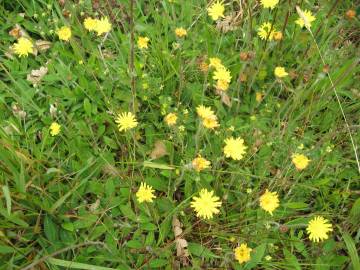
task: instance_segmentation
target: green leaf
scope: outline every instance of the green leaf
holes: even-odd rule
[[[286,249],[283,250],[286,262],[291,266],[291,269],[300,270],[301,270],[301,267],[296,257],[297,256],[295,256]]]
[[[128,241],[126,245],[131,248],[138,249],[140,249],[144,247],[142,242],[141,242],[137,240],[132,240]]]
[[[346,245],[348,251],[349,257],[350,255],[352,265],[354,270],[360,269],[360,263],[359,258],[355,244],[353,240],[350,235],[346,232],[342,232],[342,235]]]
[[[91,111],[92,107],[91,109],[91,104],[88,98],[86,98],[85,97],[84,102],[83,106],[84,104],[84,109],[85,113],[89,116],[91,116]]]
[[[265,253],[266,248],[267,244],[266,243],[260,245],[253,250],[251,254],[251,258],[250,262],[246,264],[244,268],[247,269],[251,269],[258,265],[261,261]]]
[[[205,258],[219,258],[218,256],[211,252],[212,251],[202,245],[197,243],[188,243],[188,248],[191,254],[198,257]]]
[[[301,202],[287,202],[289,203],[284,203],[283,206],[284,208],[299,209],[304,209],[308,208],[308,204]]]
[[[130,203],[129,203],[125,205],[121,205],[119,206],[121,211],[126,218],[128,218],[133,221],[138,221],[138,219],[136,215],[133,211],[131,207]]]
[[[3,186],[2,187],[3,193],[5,197],[7,209],[8,214],[10,215],[11,213],[11,205],[12,207],[11,200],[10,191],[7,185]]]
[[[172,170],[175,168],[170,166],[169,166],[165,164],[156,163],[149,161],[144,161],[143,164],[144,167],[153,168],[161,169],[166,170]]]
[[[115,270],[115,268],[111,268],[100,266],[92,265],[88,264],[62,260],[53,258],[49,258],[48,260],[47,258],[47,262],[53,265],[65,267],[67,269],[74,269],[93,270]]]
[[[56,225],[48,215],[46,215],[44,219],[44,232],[47,238],[50,242],[56,242],[58,238],[58,234],[57,233],[58,229]]]
[[[15,249],[9,246],[1,245],[0,246],[0,254],[7,254],[15,252]]]
[[[153,268],[163,267],[164,266],[169,264],[169,260],[165,259],[155,259],[151,261],[150,260],[149,266]]]

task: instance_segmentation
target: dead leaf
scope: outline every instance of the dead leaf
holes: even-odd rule
[[[239,26],[241,17],[242,17],[242,11],[237,13],[233,13],[229,15],[224,17],[224,19],[220,20],[217,21],[217,23],[216,28],[220,31],[224,33],[228,33],[227,32],[236,30]]]
[[[9,31],[9,34],[15,38],[17,39],[21,37],[25,37],[29,38],[29,34],[18,24],[15,24],[14,28]]]
[[[221,101],[226,105],[229,107],[231,107],[231,100],[227,93],[224,91],[216,89],[216,94],[220,96],[221,97]]]
[[[189,253],[187,249],[188,245],[188,244],[187,240],[183,238],[182,233],[182,225],[178,218],[174,215],[172,222],[172,227],[175,237],[175,241],[177,252],[177,256],[181,261],[181,263],[186,267],[189,263]]]
[[[34,70],[31,71],[30,74],[27,75],[27,80],[31,82],[34,85],[32,86],[36,86],[42,79],[47,73],[48,71],[47,67],[40,67],[40,69]]]
[[[168,154],[167,149],[166,151],[166,146],[163,141],[159,140],[157,141],[156,141],[153,149],[151,153],[150,154],[151,159],[157,159],[162,157]]]
[[[90,204],[89,209],[90,212],[95,212],[98,208],[100,204],[100,199],[98,199],[92,204]]]
[[[39,52],[43,52],[49,49],[50,47],[51,49],[51,42],[44,40],[38,40],[35,42],[35,46],[36,48]]]

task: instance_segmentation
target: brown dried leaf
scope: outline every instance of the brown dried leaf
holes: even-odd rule
[[[39,67],[41,68],[36,70],[36,69],[31,71],[30,74],[27,75],[27,80],[30,81],[35,87],[38,84],[47,73],[48,71],[47,67]]]
[[[231,107],[231,100],[227,93],[225,91],[217,90],[216,89],[216,94],[220,95],[221,99],[222,102],[229,107]]]
[[[166,151],[166,146],[163,141],[159,140],[157,141],[156,141],[153,149],[151,153],[150,154],[151,159],[157,159],[162,157],[168,154],[167,149]]]
[[[49,49],[50,47],[51,49],[51,42],[44,40],[38,40],[35,42],[35,46],[36,48],[39,52],[43,52]]]
[[[220,20],[217,21],[217,23],[216,28],[220,31],[224,33],[228,33],[227,32],[236,30],[239,26],[240,22],[239,22],[242,16],[242,11],[238,12],[240,13],[232,13],[229,15],[224,17],[224,19]]]
[[[175,241],[177,252],[177,257],[179,257],[181,261],[184,266],[188,265],[189,261],[188,257],[189,255],[189,253],[187,249],[188,245],[188,242],[182,236],[182,225],[178,218],[175,216],[174,215],[172,222],[172,227],[175,237]]]
[[[9,32],[10,35],[17,39],[21,37],[29,37],[28,33],[18,24],[15,24],[14,28],[12,28]]]

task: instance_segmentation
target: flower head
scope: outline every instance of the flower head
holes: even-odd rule
[[[213,196],[213,191],[209,191],[205,189],[202,189],[199,194],[199,197],[194,197],[192,202],[191,203],[191,207],[195,210],[197,217],[200,217],[206,219],[210,219],[214,216],[212,215],[219,213],[219,211],[218,207],[222,206],[220,200],[219,202],[219,197],[215,196]]]
[[[302,170],[306,168],[308,165],[310,161],[305,155],[301,154],[298,154],[296,153],[292,155],[292,161],[295,166],[298,170]]]
[[[187,30],[181,27],[180,28],[176,28],[175,31],[176,36],[180,38],[181,38],[187,35]]]
[[[213,79],[215,80],[219,80],[223,81],[227,83],[230,83],[232,77],[231,76],[230,72],[225,68],[219,68],[214,71]]]
[[[146,202],[153,202],[153,199],[157,197],[153,194],[154,192],[154,191],[152,187],[143,182],[144,183],[141,183],[139,188],[136,194],[137,199],[139,203]]]
[[[223,80],[218,80],[216,84],[216,89],[223,91],[226,91],[229,87],[229,83]]]
[[[288,76],[288,73],[286,72],[284,67],[279,67],[279,66],[275,68],[274,73],[276,77],[281,78]]]
[[[207,160],[200,155],[192,161],[192,165],[195,171],[199,172],[210,167],[211,162]]]
[[[147,37],[138,37],[138,39],[137,44],[140,49],[148,48],[148,42],[151,40]]]
[[[59,134],[61,129],[61,124],[60,126],[57,122],[53,122],[50,126],[50,134],[51,136],[55,136]]]
[[[168,124],[166,125],[172,126],[176,124],[177,120],[177,115],[174,113],[170,113],[166,115],[164,119],[164,121]]]
[[[260,0],[261,3],[264,8],[270,8],[272,9],[278,4],[279,0]]]
[[[84,24],[83,22],[85,29],[87,29],[89,31],[94,31],[97,25],[98,20],[96,19],[90,18],[92,17],[88,17],[84,20]]]
[[[225,144],[223,151],[226,157],[230,157],[235,160],[241,160],[243,157],[247,148],[244,144],[244,140],[239,137],[240,138],[235,138],[231,137],[224,140]]]
[[[283,35],[281,31],[277,31],[275,32],[274,33],[274,37],[273,35],[274,40],[279,41],[283,39]]]
[[[198,116],[202,118],[202,119],[207,118],[208,118],[213,115],[214,115],[214,113],[211,109],[211,107],[206,107],[202,105],[199,105],[196,109]]]
[[[240,264],[246,262],[248,262],[251,258],[251,254],[252,249],[248,247],[246,243],[245,243],[235,248],[234,252],[235,256],[235,258]]]
[[[23,37],[20,37],[17,42],[17,43],[14,44],[13,47],[14,52],[21,57],[24,56],[28,56],[28,54],[33,52],[33,46],[32,42],[28,39]]]
[[[209,65],[210,67],[214,67],[216,69],[224,68],[223,64],[222,63],[221,59],[220,59],[216,57],[212,57],[214,58],[210,58],[209,61],[210,62]]]
[[[267,188],[265,192],[260,198],[260,207],[266,211],[270,213],[271,216],[272,214],[272,213],[279,205],[279,201],[278,196],[276,192],[270,192]]]
[[[212,115],[208,117],[202,119],[202,123],[204,127],[209,129],[213,129],[219,126],[218,119],[217,121],[217,117],[216,115]]]
[[[68,26],[64,26],[60,28],[57,32],[57,34],[60,40],[68,41],[71,37],[72,33],[71,34],[71,30]]]
[[[264,94],[261,92],[256,92],[256,96],[255,97],[256,101],[260,103],[262,101]]]
[[[225,9],[223,2],[216,1],[218,2],[213,3],[207,10],[208,11],[208,15],[215,21],[219,19],[220,17],[224,17],[224,13]]]
[[[323,240],[328,239],[328,232],[330,232],[334,229],[332,229],[332,225],[328,223],[328,220],[320,216],[316,216],[311,220],[310,221],[306,230],[309,235],[309,239],[314,242],[318,242]]]
[[[306,28],[310,28],[311,27],[311,23],[316,19],[309,10],[304,10],[306,11],[300,11],[301,16],[294,22],[297,24],[302,28],[305,26]]]
[[[107,17],[103,17],[99,20],[96,20],[96,24],[94,30],[97,34],[99,36],[105,33],[108,33],[111,29],[112,25]]]
[[[276,31],[275,29],[270,22],[266,22],[265,24],[264,22],[258,30],[258,36],[262,39],[264,40],[268,38],[268,40],[272,40]]]
[[[119,131],[125,131],[129,129],[131,129],[137,126],[138,124],[138,123],[135,116],[130,112],[126,112],[128,113],[119,113],[116,118],[115,121],[118,125]]]

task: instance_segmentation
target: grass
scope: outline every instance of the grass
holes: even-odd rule
[[[360,141],[359,126],[360,97],[359,32],[359,7],[352,1],[282,1],[272,10],[262,8],[257,1],[225,1],[225,15],[236,17],[236,22],[228,33],[218,29],[205,10],[211,4],[202,0],[174,1],[52,1],[5,1],[0,2],[0,78],[0,269],[180,269],[359,269],[360,174],[355,154]],[[227,106],[213,89],[212,68],[203,73],[199,66],[211,57],[219,57],[233,76],[227,94],[232,106]],[[202,188],[212,189],[222,202],[220,212],[208,221],[197,217],[189,204]],[[8,33],[18,24],[32,39],[50,42],[50,47],[25,57],[19,57],[8,50],[17,39]],[[333,229],[328,239],[319,243],[311,243],[306,232],[307,223],[317,214],[328,219]],[[231,136],[243,138],[247,147],[245,157],[239,161],[224,157],[224,139]],[[108,34],[98,37],[84,28],[83,21],[88,16],[97,17],[108,16],[113,28]],[[215,111],[220,127],[210,131],[201,126],[195,108],[202,103]],[[259,207],[259,198],[266,189],[277,192],[281,203],[272,216]],[[135,129],[120,133],[114,119],[117,112],[134,112],[139,123]],[[258,26],[268,21],[284,34],[281,41],[261,40],[257,35]],[[298,18],[295,5],[311,11],[316,18],[311,27],[312,34],[294,23]],[[153,187],[157,198],[151,203],[138,203],[135,195],[142,181]],[[240,264],[234,259],[234,249],[243,242],[253,249],[250,261]],[[293,153],[302,153],[311,159],[309,166],[299,172],[290,159]],[[199,154],[211,162],[211,168],[196,173],[189,164]],[[49,70],[36,86],[27,80],[27,74],[43,66]],[[65,25],[71,26],[72,36],[69,42],[59,40],[55,30]],[[276,66],[284,66],[290,75],[282,79],[276,79],[273,72]],[[178,119],[174,127],[167,126],[163,119],[170,112],[176,112]],[[140,50],[136,42],[139,35],[150,38],[148,49]],[[58,136],[50,136],[49,127],[54,121],[62,125]],[[185,27],[188,33],[185,38],[175,38],[175,27]],[[351,9],[358,13],[352,20],[347,17],[346,12]],[[261,101],[256,101],[256,92],[264,95]],[[187,245],[180,248],[180,255],[176,248],[186,241]]]

